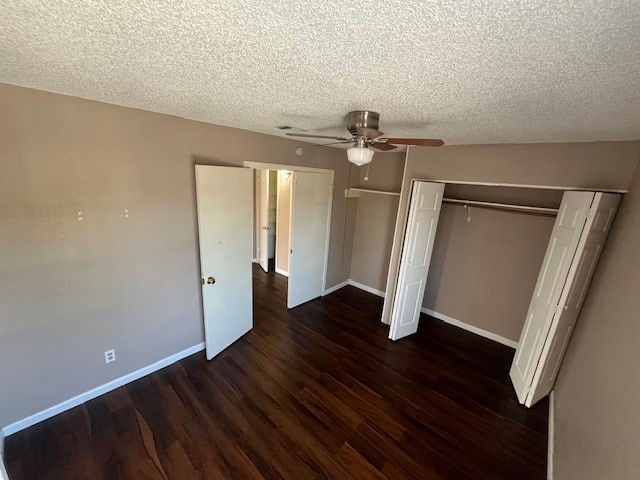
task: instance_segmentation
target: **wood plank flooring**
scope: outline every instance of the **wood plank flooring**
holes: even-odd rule
[[[286,307],[286,278],[273,273],[266,274],[256,267],[254,271],[255,328],[210,363],[202,352],[7,438],[6,459],[12,480],[43,479],[165,480],[198,479],[478,479],[546,479],[547,427],[548,406],[546,400],[529,410],[518,405],[507,375],[514,350],[424,316],[418,334],[398,342],[387,340],[388,328],[378,322],[382,299],[349,286],[289,311]]]

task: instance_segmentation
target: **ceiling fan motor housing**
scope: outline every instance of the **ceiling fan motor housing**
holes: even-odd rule
[[[347,114],[347,128],[352,135],[357,136],[359,128],[368,128],[378,130],[379,124],[379,113],[365,110],[366,111],[353,111]]]

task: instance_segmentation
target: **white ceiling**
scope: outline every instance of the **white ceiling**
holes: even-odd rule
[[[380,128],[388,135],[439,138],[450,144],[544,142],[640,139],[640,2],[636,0],[547,1],[447,0],[387,0],[383,2],[355,0],[190,0],[180,1],[136,0],[70,1],[17,0],[0,2],[0,81],[277,135],[276,125],[289,125],[326,135],[346,135],[342,116],[352,109],[370,109],[381,113]]]

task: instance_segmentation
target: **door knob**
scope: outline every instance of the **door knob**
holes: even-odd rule
[[[216,281],[214,277],[210,276],[207,279],[207,284],[215,284]]]

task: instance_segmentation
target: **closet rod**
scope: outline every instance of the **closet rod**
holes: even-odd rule
[[[548,208],[509,204],[467,200],[456,199],[444,197],[443,202],[445,203],[462,205],[508,212],[518,212],[531,215],[556,217],[559,209]]]

